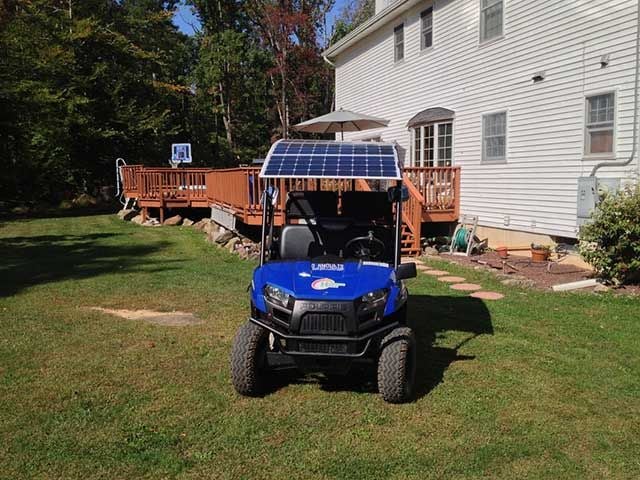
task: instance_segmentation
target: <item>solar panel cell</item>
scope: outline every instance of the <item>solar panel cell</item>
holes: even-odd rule
[[[281,140],[274,145],[265,160],[261,173],[261,177],[278,177],[347,178],[384,179],[400,179],[401,175],[396,151],[393,145],[377,143],[294,140]]]

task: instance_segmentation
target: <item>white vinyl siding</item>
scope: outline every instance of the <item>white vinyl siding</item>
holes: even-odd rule
[[[427,49],[431,47],[433,43],[433,8],[431,7],[421,12],[421,50]]]
[[[490,114],[483,115],[482,122],[482,158],[483,162],[504,162],[506,158],[507,130],[507,112],[499,112]]]
[[[396,26],[394,30],[394,62],[398,62],[404,59],[404,24],[399,24],[401,25]]]
[[[336,104],[346,109],[373,115],[389,120],[389,127],[375,131],[345,133],[345,139],[356,139],[378,133],[385,142],[398,142],[401,157],[407,165],[413,165],[414,139],[406,124],[415,114],[427,108],[440,107],[455,111],[452,162],[461,168],[461,213],[478,216],[482,226],[570,237],[576,236],[577,178],[587,174],[602,158],[585,156],[586,97],[615,91],[615,159],[624,160],[631,154],[637,6],[636,0],[590,0],[586,2],[539,0],[532,2],[509,0],[504,3],[505,35],[503,40],[487,43],[478,49],[480,0],[437,2],[433,11],[434,46],[428,55],[420,55],[421,12],[431,4],[426,2],[402,13],[332,59],[336,64]],[[507,110],[507,162],[486,163],[482,162],[482,114]],[[401,22],[405,23],[405,61],[402,68],[395,68],[390,52],[393,48],[393,28]],[[638,166],[638,158],[629,166],[601,168],[598,177],[627,178]],[[545,70],[545,81],[534,84],[530,75]],[[601,68],[599,60],[604,51],[612,59],[606,68]],[[504,216],[510,216],[506,226]]]
[[[585,155],[610,155],[614,153],[615,149],[615,93],[607,93],[603,94],[586,97],[585,147]]]

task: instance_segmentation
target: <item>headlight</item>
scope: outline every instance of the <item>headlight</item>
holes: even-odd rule
[[[267,284],[264,288],[263,292],[265,297],[271,301],[280,305],[286,308],[288,305],[291,296],[283,291],[283,290],[277,287]]]
[[[384,305],[386,303],[388,292],[386,289],[379,289],[366,294],[361,297],[361,308],[367,310],[374,309]]]

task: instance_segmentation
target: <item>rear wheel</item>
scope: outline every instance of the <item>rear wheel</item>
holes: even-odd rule
[[[382,340],[381,349],[378,365],[378,389],[384,400],[391,403],[404,403],[412,399],[415,376],[416,358],[415,335],[410,327],[400,327],[393,330]]]
[[[267,369],[268,331],[247,320],[239,329],[234,339],[231,354],[231,376],[233,385],[237,392],[243,395],[250,396],[256,396],[263,392],[265,377]]]

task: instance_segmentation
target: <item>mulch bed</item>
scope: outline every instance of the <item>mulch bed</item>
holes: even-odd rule
[[[480,267],[504,276],[503,281],[512,279],[515,283],[519,281],[523,285],[545,289],[549,289],[554,285],[589,279],[593,277],[593,272],[579,268],[573,265],[553,262],[535,263],[528,257],[511,255],[505,260],[501,259],[496,252],[486,252],[486,253],[469,257],[463,256],[443,255],[439,258],[447,259],[462,265],[473,267]]]

